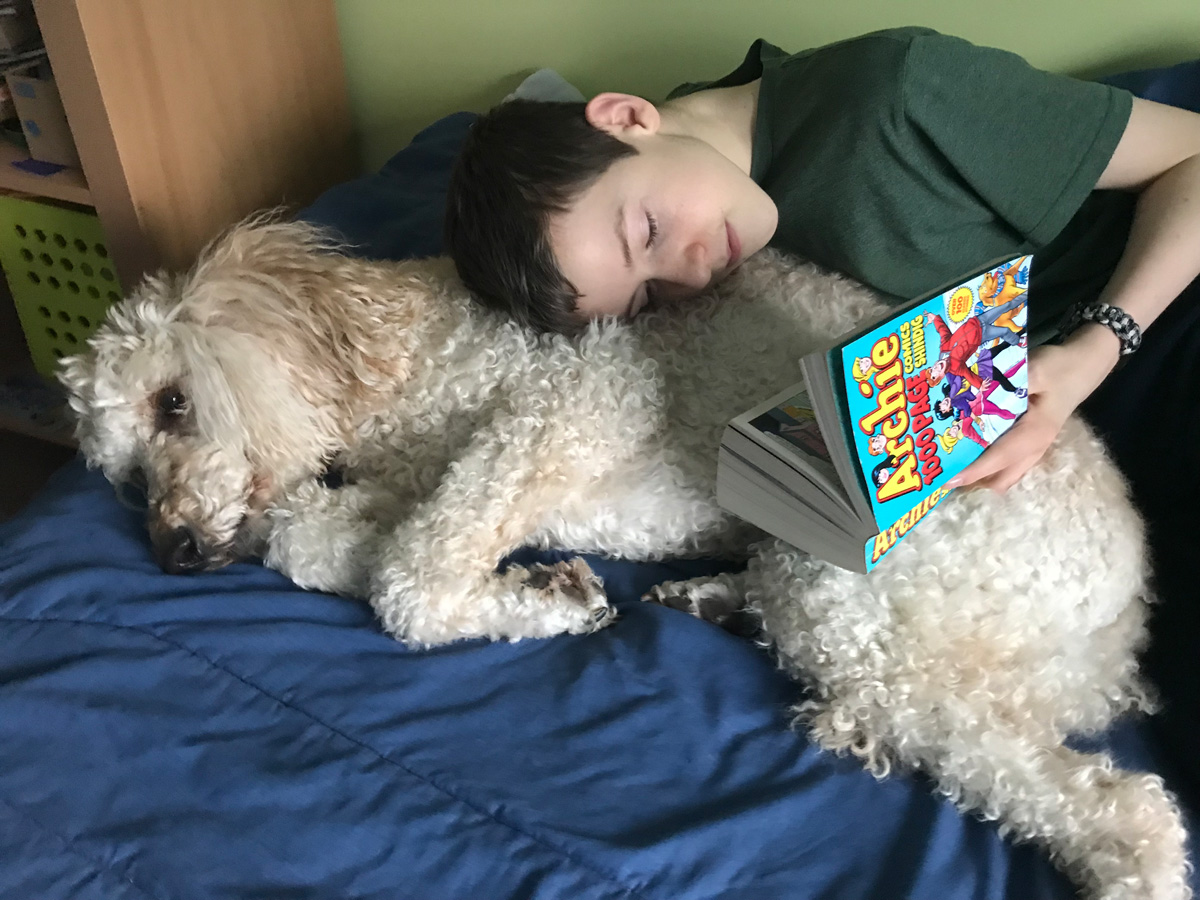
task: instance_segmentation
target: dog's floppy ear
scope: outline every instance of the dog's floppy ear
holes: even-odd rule
[[[267,213],[242,221],[208,246],[182,285],[184,315],[202,325],[234,329],[265,338],[264,344],[296,377],[296,389],[314,404],[344,403],[348,393],[369,391],[373,385],[393,386],[407,377],[412,365],[411,326],[418,319],[427,288],[416,278],[402,276],[397,268],[367,263],[344,255],[336,236],[318,226],[298,221],[281,221]]]
[[[131,357],[160,339],[172,318],[179,292],[174,280],[163,272],[148,277],[125,299],[110,308],[105,320],[88,339],[85,351],[62,358],[55,376],[66,390],[68,405],[75,421],[75,436],[90,467],[101,467],[110,480],[121,481],[133,463],[138,400],[126,370]]]
[[[104,389],[100,378],[96,350],[90,349],[84,352],[68,356],[61,360],[56,375],[61,384],[66,388],[68,404],[75,422],[75,437],[89,468],[100,467],[110,481],[116,483],[126,478],[132,465],[132,449],[130,440],[119,435],[120,428],[116,420],[128,417],[119,406],[105,403],[100,394]],[[128,429],[132,429],[132,423],[126,423]]]
[[[202,325],[226,325],[281,337],[294,329],[316,323],[337,325],[346,304],[343,296],[346,279],[339,274],[340,246],[331,232],[305,222],[280,220],[274,211],[252,215],[217,237],[203,249],[191,270],[181,279],[182,313]],[[320,322],[327,317],[315,313],[323,307],[337,311],[332,322]]]
[[[74,415],[76,426],[76,436],[82,446],[86,439],[90,442],[94,435],[89,433],[95,401],[94,379],[95,371],[95,357],[93,352],[88,351],[67,356],[59,361],[56,377],[66,390],[68,404]]]
[[[279,210],[269,210],[251,215],[214,238],[200,253],[189,277],[195,283],[218,279],[227,271],[269,273],[277,277],[312,272],[316,255],[335,253],[345,249],[332,232],[299,220],[285,220]]]

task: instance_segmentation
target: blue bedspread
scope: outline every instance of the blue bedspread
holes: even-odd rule
[[[1072,893],[1037,850],[1007,846],[992,826],[958,814],[916,777],[873,781],[856,763],[818,751],[785,724],[785,709],[798,692],[756,647],[686,615],[636,601],[652,583],[714,569],[719,564],[639,565],[592,559],[623,615],[598,635],[506,644],[464,643],[425,652],[411,652],[381,633],[365,605],[296,589],[284,577],[252,564],[188,578],[162,575],[152,561],[140,516],[120,505],[102,477],[68,465],[25,513],[0,527],[0,898],[411,898],[415,900],[668,900],[1066,898]],[[424,133],[380,174],[328,193],[307,214],[336,227],[369,256],[437,251],[439,182],[471,117],[449,117]],[[1154,767],[1154,749],[1132,725],[1112,735],[1124,759]]]
[[[990,826],[960,816],[914,779],[875,782],[854,763],[817,751],[784,725],[784,708],[796,691],[756,648],[696,619],[635,600],[642,590],[679,569],[594,561],[621,607],[622,620],[598,635],[507,644],[467,643],[411,653],[379,631],[365,605],[298,590],[278,574],[250,564],[194,578],[163,575],[151,559],[139,515],[120,506],[102,478],[73,463],[20,519],[0,528],[0,860],[0,896],[18,898],[402,897],[417,900],[644,898],[1032,898],[1068,896],[1036,852],[1005,847]]]

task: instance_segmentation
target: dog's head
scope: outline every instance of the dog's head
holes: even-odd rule
[[[261,220],[241,224],[209,246],[188,274],[150,276],[128,298],[115,306],[90,341],[88,352],[64,359],[59,377],[67,389],[82,453],[115,484],[145,481],[150,535],[159,564],[169,573],[208,570],[261,552],[265,531],[264,514],[281,492],[300,479],[316,476],[339,442],[338,401],[322,383],[332,379],[330,342],[345,338],[318,310],[344,301],[344,297],[327,298],[329,271],[338,265],[326,239],[312,227]]]

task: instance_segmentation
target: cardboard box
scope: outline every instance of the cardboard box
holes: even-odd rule
[[[44,61],[7,71],[6,78],[28,144],[30,156],[34,159],[76,168],[81,164],[58,91],[48,65]]]

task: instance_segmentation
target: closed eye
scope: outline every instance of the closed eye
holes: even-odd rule
[[[646,245],[647,250],[653,248],[658,237],[659,231],[657,221],[652,213],[647,212],[646,216],[648,224],[648,237]]]

